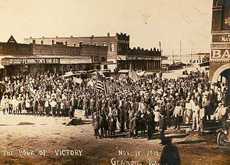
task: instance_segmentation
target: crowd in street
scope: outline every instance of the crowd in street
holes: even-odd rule
[[[203,131],[204,127],[204,121],[211,119],[211,115],[215,114],[216,119],[223,119],[227,108],[224,105],[224,98],[227,89],[223,83],[210,84],[208,80],[207,74],[198,71],[192,72],[186,77],[182,77],[177,79],[165,79],[160,76],[156,76],[149,78],[143,78],[137,81],[133,81],[129,78],[119,79],[116,77],[100,80],[106,85],[107,90],[97,90],[94,85],[90,85],[91,79],[86,79],[80,84],[73,81],[73,78],[67,78],[57,74],[51,73],[42,73],[5,77],[3,81],[5,85],[6,89],[1,101],[1,107],[4,114],[26,114],[44,116],[52,116],[56,117],[61,116],[73,118],[76,110],[84,110],[86,117],[92,116],[93,125],[96,137],[104,137],[113,136],[118,132],[129,132],[129,136],[135,136],[146,131],[150,140],[154,132],[159,131],[162,133],[168,128],[173,126],[176,129],[180,129],[181,124],[191,124],[192,130],[197,131]]]
[[[128,81],[123,81],[125,82],[118,81],[110,85],[110,94],[97,97],[97,102],[96,111],[93,115],[93,120],[96,136],[109,136],[114,135],[116,130],[123,132],[128,129],[130,136],[137,136],[139,132],[144,133],[147,129],[148,138],[151,139],[154,132],[159,131],[163,134],[166,129],[173,126],[176,129],[180,129],[180,124],[191,124],[191,129],[195,131],[204,131],[204,121],[211,120],[211,116],[218,120],[222,119],[227,117],[226,108],[224,104],[224,100],[227,89],[224,83],[210,84],[208,78],[207,74],[198,71],[196,72],[191,72],[187,77],[183,77],[176,79],[164,79],[160,76],[146,79],[142,79],[136,82]]]
[[[1,107],[4,114],[27,114],[34,115],[58,116],[63,116],[67,117],[69,116],[73,116],[74,110],[78,108],[81,109],[83,104],[82,101],[84,101],[86,97],[84,94],[85,90],[82,90],[82,87],[80,85],[73,83],[72,79],[67,79],[57,74],[51,73],[39,73],[41,74],[18,75],[19,76],[6,77],[3,79],[6,89],[2,98],[1,103]]]

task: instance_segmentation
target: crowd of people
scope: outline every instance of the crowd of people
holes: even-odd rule
[[[128,129],[130,136],[137,136],[139,132],[144,133],[147,129],[148,138],[151,139],[155,131],[159,131],[162,135],[166,129],[173,126],[177,129],[180,129],[180,124],[191,124],[192,130],[202,132],[204,129],[204,122],[211,119],[212,114],[217,120],[226,117],[226,108],[224,105],[224,100],[227,89],[224,83],[209,84],[208,75],[198,71],[196,72],[192,72],[186,77],[175,79],[164,79],[160,76],[141,80],[136,82],[128,81],[116,81],[109,85],[110,87],[110,91],[109,95],[101,95],[97,97],[97,102],[96,111],[93,115],[93,119],[96,136],[110,136],[114,134],[116,130],[123,132]]]
[[[199,131],[203,131],[204,127],[204,121],[211,119],[211,115],[216,114],[216,119],[221,119],[225,114],[224,98],[227,89],[223,83],[210,84],[208,80],[207,74],[198,71],[192,72],[186,77],[182,77],[177,79],[165,79],[160,76],[156,76],[149,78],[144,77],[137,81],[134,81],[129,78],[120,79],[116,76],[112,78],[105,78],[99,80],[105,84],[106,89],[99,90],[95,88],[96,80],[91,85],[92,79],[86,79],[80,84],[74,81],[72,77],[68,78],[62,76],[54,73],[42,73],[5,77],[3,81],[6,88],[1,100],[1,107],[4,114],[28,114],[35,115],[52,116],[56,117],[61,116],[73,118],[76,109],[84,110],[86,117],[92,116],[93,125],[96,137],[102,137],[113,136],[118,132],[129,132],[129,136],[137,136],[140,132],[144,134],[147,130],[148,139],[152,139],[154,131],[160,131],[162,134],[168,128],[173,126],[179,130],[181,124],[191,124],[192,130]]]
[[[1,106],[3,114],[25,114],[38,115],[55,116],[73,117],[75,109],[82,109],[82,101],[84,101],[86,97],[83,93],[82,87],[74,83],[71,79],[67,79],[57,74],[51,73],[41,73],[37,74],[33,74],[13,76],[4,78],[3,82],[6,88],[3,97],[2,95]]]

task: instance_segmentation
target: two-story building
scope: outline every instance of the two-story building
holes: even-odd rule
[[[42,72],[46,71],[59,72],[65,72],[71,70],[82,70],[99,69],[104,66],[104,64],[107,60],[107,52],[108,47],[104,46],[89,45],[71,46],[65,45],[60,42],[53,43],[52,45],[39,44],[33,43],[29,44],[25,44],[17,43],[12,35],[8,41],[9,42],[0,42],[0,53],[1,63],[5,68],[7,74],[12,74],[30,72]]]
[[[153,71],[160,70],[161,66],[162,57],[161,55],[161,51],[155,48],[153,49],[147,50],[139,47],[135,48],[130,48],[130,36],[125,33],[116,33],[116,35],[112,35],[111,36],[109,32],[106,36],[95,36],[93,35],[89,37],[77,37],[73,36],[67,37],[47,37],[35,38],[31,37],[25,39],[25,43],[30,44],[34,43],[35,44],[43,44],[52,45],[58,43],[62,43],[67,46],[72,46],[74,47],[83,45],[108,46],[107,58],[104,69],[105,67],[113,71],[117,68],[118,69],[122,69],[126,68],[131,65],[133,69],[149,70]]]

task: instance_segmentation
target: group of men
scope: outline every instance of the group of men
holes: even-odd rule
[[[175,79],[163,79],[162,77],[144,78],[136,82],[130,81],[131,80],[121,81],[113,80],[112,82],[108,79],[110,92],[106,95],[99,95],[96,99],[97,104],[96,111],[93,115],[93,123],[95,130],[95,135],[101,137],[114,135],[117,129],[122,132],[129,129],[130,136],[138,135],[139,132],[145,132],[147,129],[148,138],[151,139],[155,131],[158,130],[163,134],[166,129],[172,126],[179,130],[181,124],[191,124],[192,130],[202,132],[204,129],[204,124],[206,120],[210,120],[213,114],[218,114],[218,105],[224,105],[224,100],[227,89],[224,83],[209,84],[208,75],[203,72],[196,71],[198,72],[192,72],[186,77]],[[227,114],[226,113],[222,113],[221,117]]]
[[[192,124],[192,129],[198,131],[203,131],[204,127],[204,120],[211,120],[211,115],[220,111],[227,89],[223,83],[209,84],[207,73],[198,72],[192,72],[186,77],[175,79],[165,79],[160,76],[155,76],[150,78],[144,77],[137,81],[133,81],[128,78],[119,79],[118,76],[101,80],[107,86],[107,90],[98,90],[94,87],[96,83],[91,84],[92,79],[86,79],[80,84],[73,81],[73,78],[67,78],[54,73],[42,73],[5,77],[3,81],[5,85],[6,89],[1,101],[1,107],[4,114],[25,114],[55,116],[68,116],[72,118],[76,109],[80,109],[85,111],[85,117],[92,116],[94,129],[96,138],[98,136],[102,137],[115,135],[118,131],[122,133],[128,131],[131,136],[136,136],[140,132],[144,133],[147,129],[149,140],[157,130],[162,132],[173,125],[176,129],[180,129],[181,123]]]
[[[83,101],[85,101],[85,97],[82,93],[81,89],[82,87],[78,84],[74,83],[71,79],[67,79],[60,75],[52,73],[46,73],[41,73],[25,75],[20,75],[8,77],[5,77],[3,81],[6,89],[2,97],[1,102],[1,108],[4,114],[27,114],[45,116],[43,115],[57,117],[55,116],[73,117],[75,109],[82,109]]]

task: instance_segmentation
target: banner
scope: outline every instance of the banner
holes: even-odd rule
[[[74,83],[81,84],[83,80],[80,78],[78,78],[74,77],[73,80]]]
[[[74,76],[75,75],[71,70],[70,72],[66,72],[65,75],[63,75],[65,78]]]
[[[137,75],[141,77],[144,76],[145,72],[146,71],[140,71],[135,73],[137,74]]]
[[[129,71],[129,75],[128,73],[129,78],[133,80],[135,82],[140,80],[140,78],[135,71]]]

